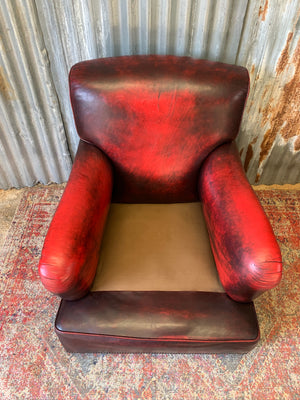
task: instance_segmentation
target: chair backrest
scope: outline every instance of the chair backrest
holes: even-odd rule
[[[70,74],[70,92],[75,121],[80,138],[99,147],[112,161],[115,173],[114,200],[122,202],[181,202],[198,200],[197,180],[201,164],[210,152],[218,146],[235,138],[238,132],[249,84],[249,77],[246,69],[238,66],[183,57],[167,56],[126,56],[122,57],[99,59],[81,62],[72,67]]]

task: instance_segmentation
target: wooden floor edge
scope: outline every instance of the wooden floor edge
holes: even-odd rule
[[[300,190],[300,183],[296,183],[298,184],[286,184],[280,185],[276,184],[270,185],[252,185],[252,188],[255,190],[268,190],[272,189],[281,190]]]

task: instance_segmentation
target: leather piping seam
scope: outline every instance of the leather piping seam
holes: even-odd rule
[[[256,342],[260,337],[260,331],[258,331],[256,338],[252,339],[222,339],[218,340],[214,339],[215,340],[206,339],[208,340],[186,339],[182,339],[160,338],[149,338],[145,337],[145,338],[134,337],[124,336],[110,335],[90,333],[85,333],[65,331],[59,329],[59,328],[55,327],[56,332],[59,334],[72,336],[73,335],[89,336],[106,338],[122,340],[126,341],[130,340],[135,341],[160,342],[172,342],[195,343],[243,343]]]

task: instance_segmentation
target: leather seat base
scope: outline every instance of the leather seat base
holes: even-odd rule
[[[259,329],[255,309],[253,303],[239,303],[232,300],[224,293],[211,292],[181,291],[96,291],[79,300],[73,301],[62,300],[60,305],[55,324],[56,331],[61,342],[67,351],[84,353],[91,352],[104,352],[133,353],[137,352],[158,353],[223,353],[227,352],[243,353],[252,349],[259,340]]]
[[[98,268],[91,291],[198,291],[225,292],[220,282],[211,247],[202,208],[200,201],[192,203],[152,204],[111,204],[102,241]]]

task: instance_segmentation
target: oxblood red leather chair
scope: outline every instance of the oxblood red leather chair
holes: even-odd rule
[[[183,57],[163,56],[130,56],[92,60],[75,64],[70,73],[70,94],[78,133],[81,139],[69,181],[47,234],[39,266],[41,280],[47,289],[63,298],[56,320],[56,331],[65,349],[75,352],[242,352],[251,349],[259,340],[259,330],[252,299],[278,284],[281,276],[281,255],[270,225],[244,173],[234,140],[238,132],[248,90],[249,80],[247,70],[241,67]]]

